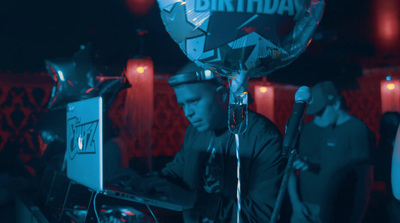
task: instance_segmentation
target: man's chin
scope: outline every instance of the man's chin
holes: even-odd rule
[[[200,126],[195,127],[197,126],[194,127],[196,128],[198,132],[204,132],[208,130],[210,130],[205,126],[202,125]]]

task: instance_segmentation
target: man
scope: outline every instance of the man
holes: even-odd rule
[[[192,208],[184,211],[183,216],[185,222],[237,222],[237,165],[235,136],[227,129],[229,90],[215,79],[209,79],[210,74],[193,64],[189,64],[180,70],[178,74],[169,78],[169,84],[174,89],[178,104],[182,106],[185,114],[190,123],[186,131],[183,145],[175,157],[161,172],[164,179],[151,180],[144,183],[144,187],[153,189],[164,194],[170,200],[186,201]],[[285,163],[281,156],[281,148],[282,138],[278,129],[270,120],[249,110],[247,131],[239,136],[240,149],[241,193],[241,203],[240,222],[268,222],[271,216],[282,179]]]
[[[298,180],[294,171],[291,175],[288,188],[293,210],[291,222],[301,223],[306,222],[361,222],[367,203],[372,183],[372,169],[370,153],[375,143],[373,134],[364,123],[346,111],[346,102],[343,96],[330,80],[316,84],[312,89],[312,99],[306,111],[307,115],[315,115],[314,119],[304,125],[299,142],[299,157],[294,163],[294,168],[299,171]]]

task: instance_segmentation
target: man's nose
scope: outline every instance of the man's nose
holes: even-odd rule
[[[188,118],[192,117],[194,115],[195,111],[195,110],[192,106],[188,105],[189,106],[185,106],[184,113],[185,111],[185,116]]]

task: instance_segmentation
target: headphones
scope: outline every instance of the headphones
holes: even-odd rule
[[[203,70],[201,71],[195,71],[184,73],[174,75],[169,77],[168,82],[169,86],[174,87],[175,87],[182,84],[199,82],[201,81],[214,80],[220,85],[222,85],[222,80],[209,70]]]

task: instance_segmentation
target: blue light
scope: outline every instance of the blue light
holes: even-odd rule
[[[386,80],[389,81],[393,80],[392,79],[392,77],[390,76],[386,76]]]

